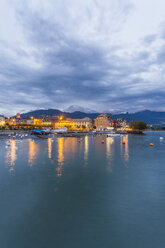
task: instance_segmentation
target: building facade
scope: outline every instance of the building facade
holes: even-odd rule
[[[107,129],[108,128],[113,126],[113,121],[112,117],[107,115],[108,114],[102,114],[98,116],[95,120],[95,122],[96,130],[101,131],[103,131]]]
[[[55,121],[54,127],[55,129],[59,129],[64,128],[73,129],[74,127],[74,125],[73,121],[70,120],[60,119],[56,122]]]
[[[58,121],[56,121],[54,126],[56,129],[61,128],[76,129],[88,129],[92,128],[92,121],[91,119],[86,117],[87,118],[79,119],[65,119],[59,118]]]
[[[20,113],[17,113],[16,118],[20,119],[21,118]]]
[[[89,129],[92,128],[92,119],[91,119],[87,117],[86,117],[82,119],[70,119],[74,124],[75,128],[85,128]]]

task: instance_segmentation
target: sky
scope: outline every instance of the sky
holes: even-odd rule
[[[70,111],[78,110],[90,112],[134,112],[146,109],[158,111],[165,111],[165,0],[63,0],[0,0],[0,114],[12,115],[18,112],[27,112],[31,110],[51,108]]]

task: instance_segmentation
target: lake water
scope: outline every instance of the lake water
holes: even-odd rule
[[[45,140],[31,138],[20,141],[11,139],[0,139],[0,248],[111,248],[165,248],[165,132],[147,132],[145,136],[133,135],[127,135],[122,137],[108,138],[104,136],[86,136],[79,143],[77,138],[56,138]],[[156,145],[152,148],[148,145],[152,142]],[[164,140],[160,142],[160,136],[164,136]],[[124,139],[126,145],[121,145]],[[105,143],[100,142],[104,139]]]

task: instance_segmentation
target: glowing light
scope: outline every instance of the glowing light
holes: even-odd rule
[[[114,143],[114,139],[112,137],[108,137],[106,141],[106,154],[108,165],[108,171],[111,172],[112,172],[112,166],[111,168],[112,162],[111,164],[112,154],[112,144]]]
[[[34,142],[35,141],[29,140],[29,152],[28,163],[30,167],[33,166],[33,163],[37,156],[38,150],[38,145]]]
[[[84,163],[85,161],[84,166],[86,166],[87,165],[88,159],[89,143],[89,137],[87,136],[85,136],[84,145]]]
[[[124,148],[124,156],[126,163],[129,159],[129,150],[128,139],[128,135],[125,135],[121,137],[121,150],[122,152]],[[123,143],[124,141],[124,145],[123,147]]]
[[[0,126],[5,126],[5,121],[0,121]]]
[[[10,141],[9,139],[9,145],[6,155],[6,162],[9,166],[9,171],[10,173],[14,171],[14,169],[15,161],[17,160],[16,147],[16,141],[11,139]]]
[[[64,163],[63,147],[64,143],[63,145],[64,139],[65,138],[58,138],[58,163],[59,165],[56,170],[57,172],[57,176],[60,176],[58,177],[62,176],[62,167]]]
[[[52,138],[48,138],[48,158],[51,159],[52,157]]]

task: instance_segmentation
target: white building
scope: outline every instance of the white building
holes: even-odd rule
[[[87,128],[91,128],[92,126],[92,120],[90,118],[86,117],[82,119],[71,119],[69,120],[73,121],[75,126],[82,128],[83,127]]]

